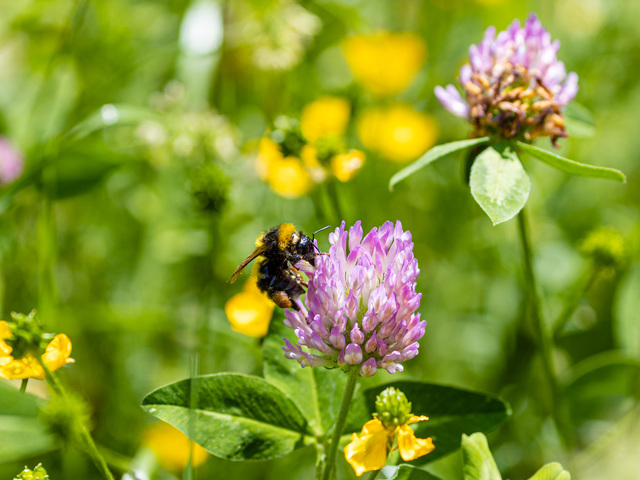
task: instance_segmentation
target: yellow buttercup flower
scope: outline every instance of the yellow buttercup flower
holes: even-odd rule
[[[418,111],[406,104],[397,103],[389,107],[383,108],[373,108],[364,112],[359,119],[357,125],[357,132],[364,146],[368,149],[379,153],[386,158],[399,162],[405,162],[414,160],[424,153],[435,144],[439,130],[437,122],[432,116]]]
[[[22,379],[31,378],[44,380],[45,374],[43,369],[36,358],[30,352],[19,358],[15,358],[11,355],[13,352],[13,348],[6,340],[10,339],[13,335],[6,321],[0,321],[0,378],[11,379]],[[42,359],[49,369],[49,370],[54,371],[69,363],[75,362],[70,356],[72,348],[71,340],[64,334],[58,334],[50,342],[42,355]]]
[[[225,312],[233,330],[248,336],[260,338],[266,336],[275,305],[265,294],[258,289],[256,275],[251,275],[244,286],[243,291],[233,296],[225,305]]]
[[[314,142],[320,138],[330,136],[340,137],[345,133],[349,121],[350,113],[350,107],[349,103],[346,99],[337,97],[321,97],[321,98],[305,106],[301,114],[300,127],[302,134],[308,142]]]
[[[363,152],[358,150],[350,150],[350,151],[334,156],[331,160],[331,167],[333,175],[341,182],[346,182],[352,179],[364,165],[365,161],[365,156]]]
[[[190,442],[188,438],[179,430],[169,424],[164,422],[159,422],[148,427],[144,430],[142,444],[151,450],[155,453],[158,463],[167,470],[175,472],[183,470],[189,462],[191,443],[193,446],[193,451],[192,464],[196,467],[200,465],[206,460],[208,453],[204,448],[194,442]]]
[[[406,89],[425,61],[427,48],[423,40],[415,34],[408,32],[401,33],[382,32],[370,35],[355,35],[347,38],[343,43],[343,52],[357,82],[361,84],[364,88],[375,95],[388,96],[394,95]]]
[[[312,185],[311,177],[299,158],[292,156],[284,157],[277,143],[267,137],[263,137],[260,141],[258,155],[256,159],[256,169],[260,177],[268,183],[277,194],[286,198],[298,198],[304,195],[311,189]]]
[[[397,438],[397,447],[403,460],[408,461],[414,460],[433,451],[435,447],[430,437],[423,439],[415,437],[413,430],[409,425],[414,423],[428,420],[428,417],[412,415],[406,423],[393,428],[385,428],[381,421],[375,418],[365,423],[360,434],[353,433],[352,440],[344,449],[347,462],[351,465],[357,476],[361,476],[364,472],[378,470],[385,466],[388,454]]]

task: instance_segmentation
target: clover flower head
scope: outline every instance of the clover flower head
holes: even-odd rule
[[[17,179],[22,173],[24,169],[24,160],[22,156],[5,138],[0,136],[0,185],[2,185],[10,183]]]
[[[423,439],[416,437],[410,424],[429,420],[427,416],[416,416],[411,413],[411,404],[402,391],[389,387],[376,397],[376,405],[377,413],[373,414],[375,418],[365,423],[360,434],[353,433],[351,442],[344,447],[345,458],[358,476],[368,471],[378,470],[385,466],[388,454],[393,448],[397,439],[397,447],[403,460],[408,461],[414,460],[433,451],[435,447],[431,437]]]
[[[474,134],[478,136],[497,135],[507,138],[518,137],[530,141],[546,136],[550,137],[555,146],[556,139],[567,136],[561,111],[576,96],[578,89],[578,75],[573,72],[567,74],[564,64],[556,56],[560,44],[558,40],[552,42],[550,34],[543,26],[535,14],[531,14],[523,26],[516,19],[507,29],[497,34],[494,26],[488,28],[482,41],[477,45],[471,45],[469,49],[469,62],[461,67],[459,81],[465,93],[465,100],[453,85],[439,86],[435,89],[436,96],[446,109],[455,115],[468,119],[475,127]]]
[[[299,311],[285,310],[285,325],[294,330],[298,340],[298,346],[286,340],[283,349],[287,358],[296,360],[303,366],[338,366],[344,369],[358,366],[362,376],[373,376],[380,367],[391,373],[404,370],[401,363],[418,355],[418,340],[424,335],[426,323],[417,312],[422,294],[416,293],[416,282],[419,272],[418,263],[413,253],[413,244],[410,232],[403,230],[400,222],[387,222],[379,228],[373,228],[363,239],[363,231],[359,221],[347,231],[344,223],[329,235],[330,248],[328,254],[315,258],[315,268],[308,272],[309,282],[304,305],[299,301]]]

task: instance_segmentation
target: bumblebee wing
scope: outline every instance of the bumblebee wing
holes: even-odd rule
[[[260,246],[254,250],[237,268],[233,274],[230,279],[230,283],[234,283],[247,265],[257,257],[261,255],[266,249],[264,246]]]

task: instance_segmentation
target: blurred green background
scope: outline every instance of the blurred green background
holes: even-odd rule
[[[20,179],[0,189],[0,314],[37,308],[52,332],[64,332],[72,339],[75,364],[60,372],[66,382],[91,404],[94,436],[115,463],[140,462],[145,427],[155,422],[139,408],[140,399],[153,388],[189,376],[192,356],[198,353],[200,374],[229,371],[261,375],[260,341],[232,331],[224,313],[225,302],[243,287],[225,281],[251,250],[257,233],[288,220],[309,234],[328,223],[338,226],[324,183],[299,199],[280,198],[259,178],[254,168],[257,140],[281,113],[298,118],[303,107],[324,94],[350,99],[353,119],[367,106],[388,105],[355,84],[340,47],[346,35],[384,30],[415,32],[427,45],[426,61],[407,89],[393,97],[437,118],[440,143],[467,137],[468,126],[438,105],[433,87],[454,82],[470,43],[478,43],[489,24],[501,29],[534,11],[561,46],[558,57],[581,78],[577,101],[593,112],[596,135],[581,138],[586,126],[575,125],[575,137],[560,141],[562,156],[625,171],[627,184],[569,177],[540,163],[524,159],[533,181],[528,210],[546,317],[556,319],[590,268],[578,247],[589,232],[604,225],[620,232],[626,241],[628,262],[599,276],[557,338],[556,364],[579,444],[571,451],[564,450],[549,418],[545,418],[531,333],[521,328],[524,305],[522,268],[515,220],[494,227],[464,186],[463,158],[443,159],[388,192],[388,179],[402,166],[367,150],[367,163],[351,182],[335,185],[347,226],[360,219],[365,230],[397,218],[412,232],[421,271],[417,290],[423,293],[420,311],[428,323],[419,354],[400,375],[377,374],[374,383],[409,377],[488,392],[511,402],[514,415],[488,438],[504,478],[526,478],[545,462],[560,461],[578,479],[637,479],[640,339],[640,140],[636,119],[640,111],[638,2],[595,0],[431,0],[216,1],[148,0],[24,0],[0,4],[0,133],[25,155],[27,169]],[[301,450],[286,458],[262,463],[232,463],[211,457],[197,469],[199,478],[314,478],[313,450]],[[58,451],[0,465],[0,478],[12,478],[27,464],[43,462],[52,479],[99,479],[90,459],[69,446]],[[462,478],[458,453],[429,466],[443,478]],[[349,145],[362,149],[353,120],[347,132]],[[45,387],[32,380],[28,390],[44,394]],[[328,248],[325,231],[319,235],[320,248]],[[342,461],[345,479],[354,476]],[[165,470],[157,478],[175,478]]]

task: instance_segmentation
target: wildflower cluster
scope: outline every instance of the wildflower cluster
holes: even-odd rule
[[[309,285],[305,300],[306,307],[300,303],[298,311],[286,310],[285,325],[295,331],[299,345],[294,346],[287,340],[283,348],[287,357],[296,360],[303,366],[339,366],[345,369],[358,365],[362,376],[373,376],[380,367],[391,373],[403,370],[402,363],[418,354],[418,340],[424,335],[426,323],[416,311],[420,303],[421,296],[415,289],[419,271],[410,232],[404,231],[398,220],[395,226],[389,221],[379,228],[373,228],[365,237],[359,221],[346,232],[344,223],[329,236],[330,247],[328,255],[318,256],[314,271],[309,273]],[[318,351],[310,354],[306,349]]]
[[[342,182],[350,181],[364,165],[365,157],[363,152],[347,148],[344,136],[350,118],[350,105],[345,99],[334,97],[323,97],[303,108],[300,122],[288,117],[279,117],[275,123],[275,129],[260,140],[256,166],[259,176],[268,183],[275,192],[286,198],[297,198],[307,193],[313,185],[325,181],[330,175]]]
[[[506,31],[499,32],[492,26],[487,29],[482,42],[469,48],[469,62],[461,67],[459,79],[465,94],[465,100],[453,85],[435,87],[435,94],[442,104],[453,114],[468,119],[474,127],[473,136],[498,135],[504,138],[515,138],[532,141],[540,137],[549,137],[555,145],[557,139],[567,136],[561,111],[576,96],[578,89],[578,76],[573,72],[567,74],[564,64],[556,58],[560,41],[551,42],[551,36],[533,13],[522,28],[516,19]]]
[[[400,93],[407,89],[423,65],[426,57],[426,44],[418,35],[408,32],[379,32],[372,34],[351,35],[343,43],[343,52],[356,82],[366,91],[378,98],[386,98]],[[436,142],[438,131],[438,125],[434,117],[418,110],[408,103],[394,101],[377,106],[368,107],[357,118],[357,133],[365,148],[390,160],[400,162],[410,161],[421,155]]]

